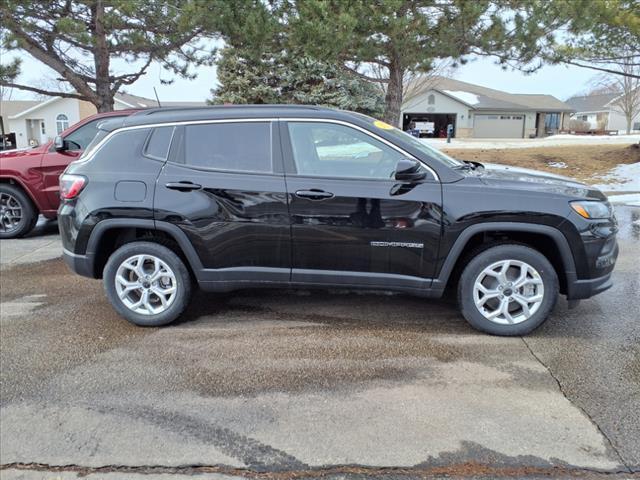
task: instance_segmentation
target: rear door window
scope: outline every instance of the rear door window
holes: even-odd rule
[[[185,137],[184,158],[185,164],[193,167],[219,170],[264,173],[269,173],[273,171],[272,161],[271,128],[271,122],[230,122],[228,123],[218,123],[191,125],[185,126]]]

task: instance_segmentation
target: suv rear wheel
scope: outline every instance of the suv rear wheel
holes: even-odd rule
[[[34,227],[37,222],[38,214],[31,201],[25,193],[19,188],[10,184],[0,184],[0,238],[5,239],[22,237],[30,232]]]
[[[529,333],[545,321],[553,308],[557,299],[559,288],[557,275],[553,267],[544,255],[533,249],[522,245],[504,244],[484,250],[472,259],[462,273],[458,288],[458,298],[462,313],[468,322],[477,329],[491,334],[509,336]]]
[[[111,255],[104,269],[103,276],[104,286],[109,300],[117,312],[127,320],[139,326],[159,326],[167,324],[179,317],[189,303],[191,291],[191,280],[188,270],[180,258],[168,248],[160,244],[149,242],[134,242],[123,245]]]

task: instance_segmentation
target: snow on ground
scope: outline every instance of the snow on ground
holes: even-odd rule
[[[605,181],[608,183],[600,183],[594,184],[595,187],[603,191],[614,192],[635,192],[640,193],[640,162],[630,164],[623,164],[619,165],[613,169],[607,174],[599,178]]]
[[[542,138],[526,139],[486,139],[464,138],[453,138],[451,143],[447,144],[446,139],[436,138],[422,138],[421,141],[433,147],[440,149],[498,149],[551,147],[580,145],[617,144],[630,144],[640,142],[640,134],[622,135],[597,136],[560,134]]]
[[[640,207],[640,193],[632,193],[630,194],[608,195],[609,202],[614,205],[620,205],[633,206]],[[640,223],[640,220],[637,221]]]

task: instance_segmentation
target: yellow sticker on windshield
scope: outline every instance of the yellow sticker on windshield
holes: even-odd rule
[[[386,130],[390,130],[394,128],[393,126],[382,121],[378,120],[376,120],[375,122],[374,120],[374,125],[378,128]]]

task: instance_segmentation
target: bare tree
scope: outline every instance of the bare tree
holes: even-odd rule
[[[635,56],[631,55],[624,56],[615,68],[616,74],[603,77],[599,77],[598,83],[594,90],[600,93],[610,92],[618,94],[610,103],[614,109],[623,115],[626,121],[626,133],[630,134],[632,130],[633,121],[640,113],[640,51]]]
[[[445,59],[434,63],[433,69],[426,73],[409,72],[405,76],[403,88],[403,103],[405,104],[426,91],[436,88],[441,77],[453,77],[455,73],[455,63],[450,59]]]
[[[437,83],[441,77],[453,77],[455,70],[455,62],[451,59],[445,59],[434,62],[432,69],[427,72],[406,71],[403,76],[403,104],[405,104],[417,96],[424,92],[437,87]],[[389,77],[389,73],[386,68],[376,64],[372,64],[368,73],[369,78],[376,79],[372,83],[377,87],[383,96],[386,94],[386,83]]]

